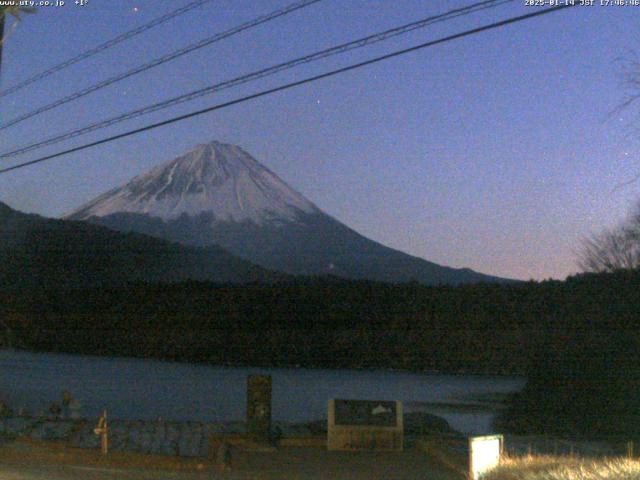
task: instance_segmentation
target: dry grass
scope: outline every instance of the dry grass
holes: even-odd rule
[[[640,480],[640,461],[623,458],[599,459],[585,459],[565,457],[543,456],[530,456],[505,459],[498,468],[484,476],[482,480]]]

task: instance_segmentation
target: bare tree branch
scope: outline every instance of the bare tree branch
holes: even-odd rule
[[[583,270],[589,272],[610,272],[622,270],[640,269],[640,203],[629,218],[622,226],[612,230],[606,230],[599,234],[592,235],[583,239],[579,255],[578,265]]]

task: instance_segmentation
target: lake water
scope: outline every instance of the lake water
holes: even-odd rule
[[[511,377],[423,374],[384,371],[328,370],[293,368],[264,368],[224,367],[124,358],[109,358],[75,355],[34,353],[0,349],[0,397],[16,408],[24,405],[32,414],[45,409],[53,401],[60,401],[62,390],[69,390],[82,404],[83,416],[96,417],[106,407],[111,418],[140,419],[191,420],[209,422],[243,420],[245,415],[246,377],[250,374],[267,374],[273,377],[273,420],[301,422],[326,418],[327,400],[333,398],[342,398],[404,401],[406,411],[427,411],[445,418],[454,429],[465,433],[482,434],[489,433],[496,410],[491,400],[522,388],[523,378]]]

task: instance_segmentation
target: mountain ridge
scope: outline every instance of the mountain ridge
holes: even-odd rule
[[[330,216],[289,186],[274,173],[237,146],[214,141],[197,147],[184,154],[135,177],[124,185],[111,190],[68,214],[65,218],[88,221],[121,231],[134,231],[191,246],[219,245],[237,256],[263,267],[295,275],[335,275],[345,278],[392,282],[415,281],[430,285],[512,281],[462,268],[447,267],[398,251],[367,238]]]
[[[32,287],[64,287],[117,286],[134,282],[171,283],[188,280],[228,283],[265,282],[278,281],[290,278],[285,275],[263,269],[235,256],[216,245],[201,247],[190,247],[135,232],[120,232],[86,222],[52,219],[33,214],[20,213],[0,201],[0,285],[11,288]]]

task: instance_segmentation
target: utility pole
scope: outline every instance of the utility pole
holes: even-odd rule
[[[2,57],[4,38],[4,29],[6,13],[4,12],[0,12],[0,75],[2,70],[1,68],[2,66]]]

